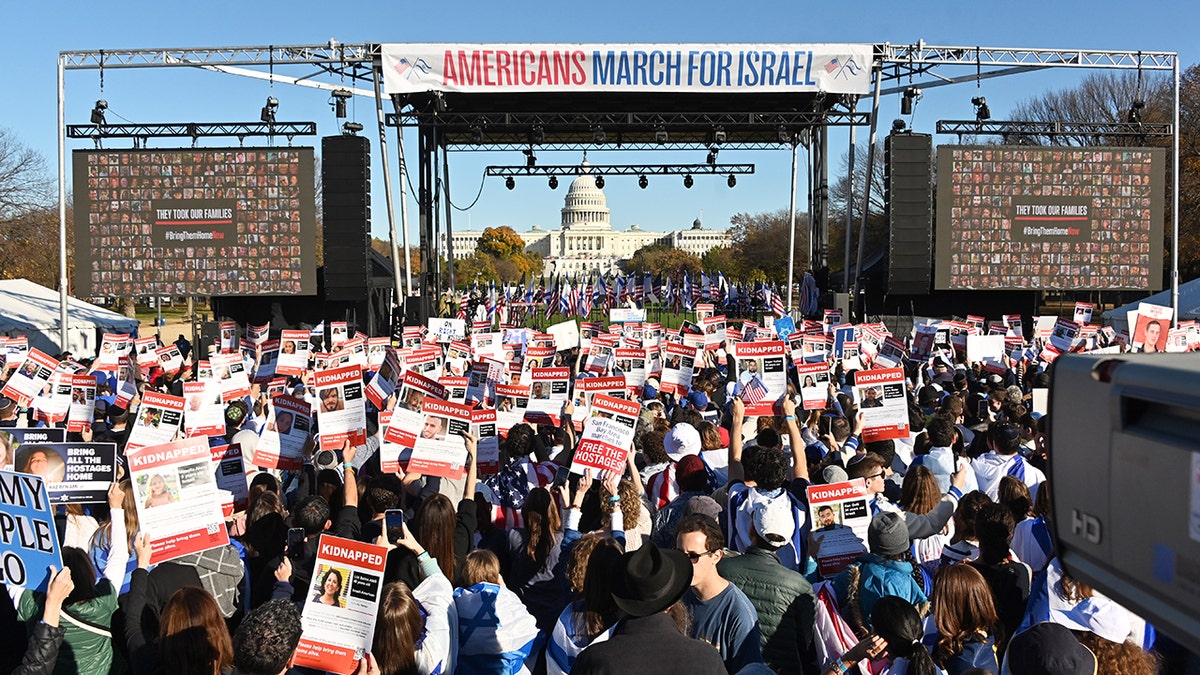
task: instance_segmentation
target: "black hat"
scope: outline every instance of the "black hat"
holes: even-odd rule
[[[1097,668],[1097,660],[1094,654],[1077,640],[1069,629],[1057,623],[1043,622],[1017,634],[1011,641],[1007,654],[1011,675],[1095,675]]]
[[[661,549],[652,543],[646,543],[636,551],[624,554],[614,568],[613,599],[619,609],[632,617],[644,617],[663,611],[679,600],[690,585],[693,571],[691,562],[685,554],[675,549]]]

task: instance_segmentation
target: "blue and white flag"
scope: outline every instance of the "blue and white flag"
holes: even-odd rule
[[[503,586],[487,583],[480,583],[467,588],[456,589],[454,595],[454,610],[457,614],[459,646],[457,671],[479,675],[523,675],[531,672],[525,663],[530,656],[539,633],[535,620],[515,594]]]

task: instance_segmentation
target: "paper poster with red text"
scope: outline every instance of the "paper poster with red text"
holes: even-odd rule
[[[172,343],[156,350],[156,354],[161,367],[166,374],[174,374],[180,371],[183,365],[183,360],[182,355],[178,347]]]
[[[186,402],[183,419],[183,429],[186,437],[206,436],[223,436],[226,430],[223,404],[215,380],[183,382],[183,391]]]
[[[864,443],[888,439],[909,438],[909,422],[904,370],[901,368],[864,371],[855,372],[854,387],[855,401],[863,415],[863,431],[862,438]]]
[[[304,464],[303,449],[309,437],[312,424],[312,408],[306,400],[284,395],[272,397],[267,420],[253,454],[252,461],[254,466],[270,469],[291,470],[299,469]]]
[[[167,443],[174,439],[183,425],[185,398],[147,390],[142,395],[141,403],[134,418],[126,447],[127,453],[142,447]]]
[[[828,361],[818,363],[798,363],[796,367],[798,380],[801,384],[800,391],[804,410],[819,410],[825,408],[829,398],[830,369]]]
[[[402,373],[399,361],[394,351],[389,347],[385,347],[384,355],[367,387],[366,393],[367,397],[378,410],[385,408],[387,399],[394,393],[401,378]]]
[[[190,438],[169,443],[143,447],[135,451],[126,451],[141,531],[148,534],[152,543],[151,565],[229,544],[221,504],[221,498],[214,473],[212,453],[206,438]]]
[[[808,494],[814,554],[821,576],[828,578],[841,571],[867,551],[868,530],[871,520],[870,498],[863,478],[850,481],[808,487]]]
[[[60,362],[37,349],[30,349],[24,361],[20,364],[4,386],[0,393],[14,400],[22,407],[28,407],[36,396],[40,395],[48,388],[50,379],[57,369]]]
[[[661,381],[661,390],[668,393],[673,393],[683,396],[687,395],[690,389],[697,352],[696,348],[674,343],[666,343],[663,350],[663,359]]]
[[[407,470],[413,447],[423,419],[421,414],[398,407],[395,411],[380,411],[379,416],[379,425],[382,432],[379,451],[382,473],[396,473]]]
[[[466,464],[467,454],[462,433],[470,431],[472,411],[468,406],[427,398],[423,402],[422,413],[423,417],[408,465],[408,471],[455,480],[460,480],[466,476]]]
[[[307,599],[301,617],[302,635],[295,653],[295,665],[343,675],[355,673],[359,662],[371,649],[379,603],[383,586],[383,575],[387,552],[387,548],[322,534],[313,568],[312,585],[305,594]]]
[[[137,364],[144,369],[156,365],[157,361],[156,349],[158,348],[158,339],[154,336],[142,338],[136,338],[134,341],[134,348]]]
[[[217,385],[222,402],[228,402],[240,399],[250,395],[250,384],[244,361],[239,353],[223,353],[214,355],[210,360],[210,365],[212,369],[212,379]]]
[[[476,409],[471,411],[471,434],[477,438],[477,449],[476,458],[479,474],[484,475],[494,474],[499,471],[499,440],[497,411],[489,409]]]
[[[531,389],[529,385],[519,385],[497,384],[495,389],[498,432],[502,437],[506,437],[510,429],[523,421],[528,405]]]
[[[317,371],[314,375],[314,386],[317,396],[317,414],[320,430],[320,450],[339,450],[347,439],[353,447],[362,448],[366,443],[366,432],[365,398],[360,368],[354,364],[339,368]]]
[[[70,375],[71,399],[67,419],[67,431],[76,433],[91,429],[95,411],[96,381],[92,375]]]
[[[73,375],[60,364],[58,370],[51,375],[48,386],[42,393],[35,397],[32,403],[35,420],[53,425],[64,421],[68,414],[71,401]]]
[[[780,341],[763,342],[737,343],[733,346],[738,372],[738,382],[734,392],[741,397],[746,409],[746,414],[752,416],[772,415],[774,406],[787,392],[786,354],[788,350],[787,343]]]
[[[235,512],[245,511],[248,505],[248,483],[243,456],[240,444],[214,446],[210,449],[213,463],[215,464],[214,475],[221,496],[222,516],[228,520]]]
[[[610,397],[622,399],[629,398],[624,376],[617,375],[605,377],[578,377],[575,382],[573,402],[575,406],[574,421],[576,429],[582,429],[582,424],[590,415],[590,403],[598,395],[602,394]]]
[[[282,375],[301,377],[307,369],[310,353],[309,332],[304,330],[285,330],[281,332],[280,351],[275,372]]]
[[[634,432],[641,407],[638,402],[597,394],[593,399],[580,442],[572,458],[570,470],[574,473],[583,474],[586,469],[591,469],[594,476],[601,471],[610,471],[620,473],[625,470],[628,454],[633,444]]]
[[[129,334],[104,334],[101,343],[99,353],[93,366],[94,370],[107,371],[115,371],[121,357],[129,353],[132,346],[132,341]]]
[[[455,403],[462,404],[466,402],[466,398],[469,381],[469,377],[451,376],[439,378],[439,383],[446,389],[446,400]]]
[[[571,373],[569,368],[533,368],[529,373],[528,378],[522,380],[529,382],[531,392],[526,411],[526,419],[535,424],[558,425],[562,408],[569,398]]]

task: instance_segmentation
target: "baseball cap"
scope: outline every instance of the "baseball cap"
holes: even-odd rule
[[[773,499],[760,502],[753,507],[752,519],[755,530],[759,535],[770,547],[777,548],[787,543],[795,532],[796,527],[789,500],[784,499]]]
[[[674,425],[664,438],[664,449],[671,460],[677,462],[685,456],[697,454],[701,451],[702,444],[699,432],[691,425],[684,422]]]

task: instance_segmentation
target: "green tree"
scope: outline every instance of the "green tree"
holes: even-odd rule
[[[494,228],[486,228],[477,242],[477,253],[490,257],[492,270],[498,275],[498,279],[506,283],[519,281],[523,278],[539,275],[543,268],[543,261],[540,255],[526,252],[524,241],[516,231],[506,225]]]
[[[732,247],[726,246],[724,247],[714,247],[701,256],[703,269],[711,271],[721,271],[728,277],[742,277],[738,262]]]
[[[760,279],[782,282],[787,279],[791,230],[790,212],[787,208],[769,212],[750,215],[745,213],[735,214],[731,219],[732,254],[739,276],[749,280]],[[798,279],[808,267],[808,214],[797,213],[794,262]]]
[[[492,282],[501,282],[500,277],[493,264],[494,259],[488,255],[477,251],[470,256],[455,261],[455,278],[458,288],[468,288],[477,282],[482,285]]]

